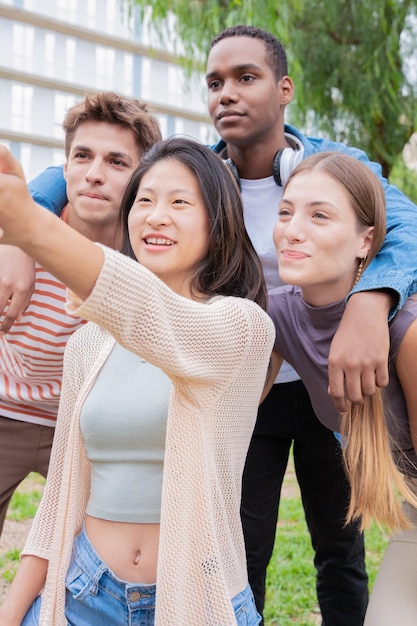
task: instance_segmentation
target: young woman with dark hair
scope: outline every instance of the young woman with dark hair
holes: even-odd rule
[[[126,235],[124,248],[136,261],[87,240],[31,201],[16,161],[0,146],[0,224],[6,241],[25,250],[69,286],[68,310],[92,321],[71,339],[66,350],[60,412],[46,488],[14,582],[0,611],[0,626],[117,624],[176,626],[258,624],[260,619],[248,584],[243,536],[239,517],[242,472],[271,353],[274,334],[272,322],[262,308],[266,297],[261,266],[244,228],[238,187],[223,161],[209,149],[188,139],[172,138],[157,144],[144,156],[125,193],[121,213]]]

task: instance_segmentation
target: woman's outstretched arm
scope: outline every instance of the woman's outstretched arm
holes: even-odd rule
[[[57,217],[39,206],[33,201],[26,185],[21,167],[4,145],[0,146],[0,243],[15,245],[37,261],[73,291],[80,299],[85,300],[91,292],[104,261],[104,255],[102,249],[68,226]]]

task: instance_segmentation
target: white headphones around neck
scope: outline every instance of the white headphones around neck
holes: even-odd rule
[[[277,151],[274,157],[272,166],[274,182],[280,187],[284,187],[291,173],[295,168],[303,159],[303,150],[286,147]],[[240,177],[237,168],[232,159],[228,158],[225,161],[233,174],[240,187]]]

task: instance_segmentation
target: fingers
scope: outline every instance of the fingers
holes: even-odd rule
[[[7,334],[15,322],[17,320],[22,316],[29,304],[32,291],[29,294],[26,290],[25,292],[14,292],[11,296],[6,298],[0,296],[0,335]]]
[[[35,281],[35,266],[34,261],[20,250],[12,246],[0,245],[0,333],[3,334],[8,332],[16,320],[20,318],[28,306],[33,292]]]
[[[9,332],[14,323],[22,316],[26,309],[30,301],[26,298],[23,299],[14,295],[10,301],[9,306],[3,307],[3,316],[0,316],[0,335],[3,335]]]
[[[329,392],[338,411],[344,413],[347,409],[347,401],[357,404],[363,403],[367,397],[375,395],[377,388],[388,385],[388,365],[390,340],[387,320],[390,303],[390,298],[378,292],[364,292],[352,296],[348,302],[338,329],[331,342],[328,361],[329,381]]]
[[[376,386],[381,388],[386,387],[389,383],[389,376],[388,363],[386,362],[381,364],[376,368],[375,373]]]
[[[362,404],[366,398],[375,394],[378,388],[387,386],[389,380],[388,365],[380,366],[376,369],[372,363],[365,367],[345,368],[329,363],[329,381],[328,392],[331,396],[336,409],[341,413],[347,411],[347,400],[355,404]]]
[[[24,215],[27,207],[28,201],[31,198],[27,188],[23,172],[20,165],[3,145],[0,145],[0,221],[1,225],[0,234],[0,244],[9,244],[18,243],[18,239],[25,235],[25,229],[26,223]]]
[[[10,317],[6,314],[3,318],[0,318],[0,336],[2,336],[8,333],[15,322],[17,318],[15,317]]]
[[[14,158],[9,150],[2,144],[0,144],[0,173],[14,175],[25,180],[22,168],[18,161]]]
[[[345,380],[344,372],[341,368],[333,366],[329,360],[328,369],[329,379],[328,392],[332,399],[336,409],[341,413],[346,412],[347,408],[346,403]]]

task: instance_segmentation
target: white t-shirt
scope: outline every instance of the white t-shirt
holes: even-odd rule
[[[247,231],[257,253],[261,260],[264,270],[264,274],[268,290],[284,284],[279,278],[277,256],[273,240],[273,229],[278,217],[278,206],[282,196],[282,188],[275,183],[273,176],[261,179],[240,179],[241,190],[244,207],[244,218]],[[292,382],[299,379],[298,375],[288,363],[284,362],[281,367],[280,372],[275,382],[280,383]]]

